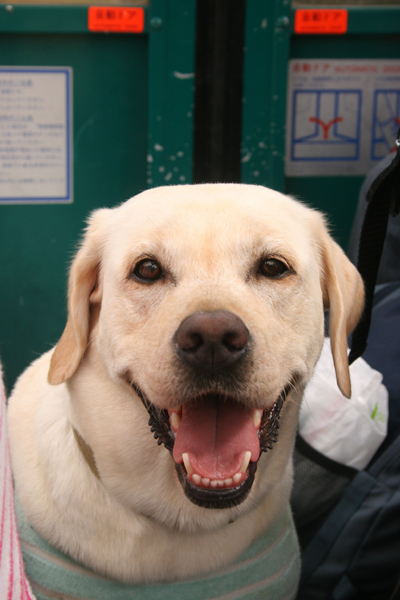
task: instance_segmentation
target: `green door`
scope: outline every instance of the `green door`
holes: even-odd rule
[[[0,298],[0,352],[8,389],[27,364],[54,345],[62,332],[66,315],[66,286],[68,265],[76,249],[85,220],[93,209],[120,203],[148,187],[191,182],[192,120],[192,91],[194,80],[194,0],[156,0],[149,6],[133,7],[144,19],[137,32],[88,31],[88,6],[0,6],[0,231],[0,267],[2,292]],[[113,13],[100,6],[106,19],[112,18]],[[103,28],[112,28],[107,20]]]
[[[400,119],[400,0],[344,0],[340,3],[317,0],[276,0],[272,2],[247,2],[244,80],[244,103],[242,141],[242,182],[265,185],[291,194],[326,212],[334,237],[346,248],[362,182],[365,175],[392,146]]]

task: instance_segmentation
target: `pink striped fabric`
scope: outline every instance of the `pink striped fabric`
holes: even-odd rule
[[[5,393],[0,364],[0,596],[1,600],[34,600],[34,596],[30,590],[25,577],[15,518],[14,505],[14,495],[12,483],[11,466],[6,424],[6,404]]]

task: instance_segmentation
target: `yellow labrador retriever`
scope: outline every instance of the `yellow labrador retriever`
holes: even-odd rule
[[[58,345],[33,363],[19,379],[9,405],[9,427],[16,488],[22,508],[30,523],[49,543],[100,574],[128,583],[170,581],[207,574],[232,562],[287,509],[292,481],[291,455],[301,397],[320,354],[324,338],[324,309],[330,309],[330,336],[339,389],[349,398],[351,390],[347,360],[347,336],[358,320],[364,303],[361,277],[328,233],[322,215],[279,193],[259,186],[210,184],[159,188],[147,191],[116,208],[94,211],[69,276],[68,321]]]

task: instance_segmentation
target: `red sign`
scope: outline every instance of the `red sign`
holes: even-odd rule
[[[295,13],[295,34],[343,34],[347,32],[348,16],[348,11],[345,9],[298,9]]]
[[[88,27],[90,31],[94,31],[130,33],[141,33],[144,29],[144,8],[139,8],[121,7],[115,6],[111,7],[103,6],[91,6],[88,10]]]

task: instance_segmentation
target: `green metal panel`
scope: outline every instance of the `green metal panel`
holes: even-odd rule
[[[284,183],[284,134],[286,95],[286,72],[289,53],[289,0],[276,0],[269,2],[247,2],[245,45],[243,125],[242,130],[242,182],[264,185],[283,191]]]
[[[192,183],[193,114],[195,35],[195,2],[184,0],[157,1],[153,2],[150,23],[151,36],[150,47],[151,72],[149,109],[152,116],[150,126],[148,156],[148,186],[153,187],[172,184]]]
[[[373,36],[381,34],[399,34],[400,28],[400,6],[394,7],[379,7],[378,5],[374,7],[348,7],[348,28],[346,36],[353,34],[369,34]]]
[[[10,33],[62,33],[88,33],[87,7],[83,6],[76,6],[70,7],[57,5],[53,6],[19,5],[3,5],[0,6],[0,31]]]
[[[343,35],[295,35],[293,29],[295,10],[289,10],[286,0],[275,0],[274,2],[248,3],[247,8],[243,127],[242,140],[242,181],[248,183],[259,183],[294,195],[325,212],[332,227],[332,232],[341,244],[346,248],[363,176],[329,177],[284,177],[284,147],[286,112],[287,62],[288,58],[361,59],[400,58],[400,7],[348,7],[348,32]],[[307,4],[306,8],[321,8]],[[301,4],[296,2],[296,8],[300,8]]]
[[[75,250],[85,219],[94,208],[120,203],[150,186],[171,183],[182,177],[191,182],[191,148],[192,140],[191,119],[193,78],[177,78],[174,73],[193,73],[194,57],[194,0],[156,0],[146,12],[145,30],[143,34],[122,34],[90,33],[87,29],[87,7],[60,7],[16,6],[12,12],[0,7],[0,64],[10,66],[69,66],[73,72],[73,164],[74,200],[72,204],[58,205],[0,205],[0,273],[2,292],[0,298],[0,353],[5,369],[8,388],[25,366],[57,341],[65,324],[67,266]],[[155,139],[162,146],[164,162],[180,159],[178,173],[173,166],[170,180],[148,172],[156,164],[158,175],[163,162],[147,162]],[[178,90],[183,95],[180,103],[173,103]],[[162,14],[162,24],[151,20]],[[184,157],[176,156],[184,147]],[[172,117],[173,125],[167,125]],[[160,122],[164,124],[160,134]]]

